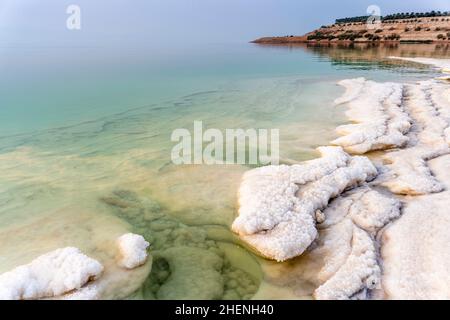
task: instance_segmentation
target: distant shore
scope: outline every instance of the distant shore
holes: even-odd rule
[[[282,36],[264,37],[251,41],[252,43],[265,44],[284,44],[307,43],[410,43],[450,43],[450,15],[443,17],[423,17],[419,19],[408,19],[386,20],[381,21],[379,25],[375,27],[369,28],[366,22],[337,23],[319,28],[302,36],[296,36],[292,35]]]

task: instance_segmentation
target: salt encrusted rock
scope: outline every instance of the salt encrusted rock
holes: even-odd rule
[[[333,141],[332,144],[341,146],[348,152],[354,154],[363,154],[370,151],[404,146],[408,141],[407,134],[411,127],[411,122],[408,116],[403,109],[402,105],[403,85],[395,83],[377,83],[372,81],[368,81],[363,78],[344,80],[338,83],[346,88],[346,92],[343,97],[339,98],[335,102],[339,104],[346,103],[349,109],[346,113],[348,118],[354,124],[339,126],[336,131],[341,137]]]
[[[50,252],[39,257],[34,260],[29,264],[17,267],[11,271],[0,275],[0,300],[35,299],[49,297],[58,296],[71,291],[79,289],[89,281],[97,279],[103,273],[103,266],[97,261],[84,255],[78,248],[68,247]]]
[[[318,279],[323,283],[315,292],[316,299],[348,299],[356,297],[363,298],[367,295],[367,292],[379,283],[380,271],[376,258],[377,254],[374,243],[377,232],[387,224],[400,215],[400,203],[397,199],[386,196],[366,186],[351,191],[332,201],[324,212],[327,220],[318,227],[321,229],[318,247],[313,250],[314,254],[322,256],[324,263],[318,274]]]
[[[302,254],[317,236],[315,217],[316,210],[325,208],[330,199],[339,195],[346,190],[366,181],[373,179],[377,174],[377,170],[366,157],[351,157],[339,147],[322,147],[318,149],[323,157],[300,165],[286,166],[271,166],[254,169],[245,174],[239,192],[240,213],[231,227],[246,242],[266,257],[279,261],[283,261]]]
[[[147,259],[147,250],[149,243],[140,235],[129,233],[120,236],[117,240],[117,245],[119,252],[119,257],[118,261],[119,265],[125,268],[129,269],[133,269],[144,264]]]
[[[411,198],[405,206],[401,218],[387,227],[383,234],[381,251],[383,262],[383,274],[382,281],[385,299],[411,299],[415,300],[434,299],[450,299],[450,235],[449,231],[450,221],[449,209],[450,205],[450,154],[433,160],[430,165],[438,178],[446,183],[447,188],[444,192]]]
[[[439,84],[433,81],[428,81],[413,85],[407,86],[407,99],[405,105],[409,112],[415,123],[415,130],[413,133],[413,145],[406,149],[386,154],[383,159],[387,162],[387,168],[391,171],[391,175],[382,184],[387,187],[393,192],[399,194],[416,195],[420,195],[439,192],[443,190],[443,186],[433,175],[427,164],[428,160],[450,153],[448,136],[450,119],[449,101],[443,97],[445,86]]]
[[[352,249],[353,224],[351,219],[343,219],[343,220],[325,229],[320,229],[320,237],[318,243],[318,247],[313,250],[313,254],[323,257],[323,266],[318,270],[317,279],[323,284],[333,276],[345,262],[350,254]]]
[[[375,247],[371,238],[367,233],[356,226],[352,224],[352,229],[351,251],[345,262],[331,278],[314,291],[314,298],[322,300],[338,300],[348,299],[366,288],[373,289],[379,283],[380,277],[380,269],[377,262],[377,256]]]
[[[407,149],[385,155],[384,158],[389,163],[387,167],[391,172],[391,177],[381,184],[394,193],[404,195],[421,195],[440,192],[443,190],[443,186],[433,175],[426,162],[429,160],[447,153],[440,150],[434,151],[430,149],[428,153],[424,150],[414,149]]]
[[[324,212],[326,220],[319,228],[328,228],[338,223],[347,218],[359,227],[374,236],[376,232],[388,223],[400,216],[401,202],[394,198],[384,195],[377,191],[367,187],[363,187],[354,190],[334,200],[327,208]]]
[[[345,148],[349,153],[360,154],[375,150],[381,150],[396,147],[403,147],[408,143],[407,148],[388,153],[383,158],[389,173],[384,175],[382,185],[387,187],[396,194],[419,195],[443,191],[443,187],[434,177],[427,165],[427,161],[450,152],[450,108],[448,108],[450,97],[450,92],[447,86],[434,81],[425,81],[411,85],[403,85],[392,83],[378,83],[359,78],[339,82],[342,86],[346,87],[346,93],[335,102],[339,103],[348,103],[349,109],[345,114],[354,124],[338,127],[337,132],[344,136],[332,142]]]

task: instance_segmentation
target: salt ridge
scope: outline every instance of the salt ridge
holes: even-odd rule
[[[239,192],[240,213],[231,227],[245,241],[266,257],[279,261],[283,261],[302,254],[317,236],[315,217],[316,211],[326,207],[331,198],[338,196],[347,189],[372,179],[377,175],[377,170],[366,157],[350,157],[339,147],[323,147],[319,149],[323,157],[301,165],[283,166],[268,166],[252,170],[245,174]]]
[[[294,166],[268,167],[251,170],[244,175],[239,195],[240,211],[232,229],[264,256],[281,261],[302,254],[305,250],[316,256],[322,256],[323,264],[317,275],[320,284],[314,292],[315,299],[351,299],[390,298],[399,299],[450,298],[450,282],[439,279],[448,279],[450,266],[447,231],[449,224],[445,210],[450,204],[450,194],[443,191],[450,182],[449,173],[441,183],[443,169],[430,169],[429,161],[443,161],[448,158],[450,139],[450,88],[446,83],[435,80],[423,81],[413,84],[378,83],[359,78],[339,82],[346,89],[345,94],[334,102],[348,106],[347,117],[354,123],[337,128],[341,136],[332,143],[341,146],[350,154],[363,154],[374,150],[385,151],[371,156],[380,172],[376,179],[368,169],[366,180],[374,179],[368,186],[362,179],[356,183],[345,180],[348,186],[333,192],[322,192],[328,188],[326,177],[334,175],[336,171],[346,169],[354,157],[342,151],[341,156],[328,157],[322,151],[322,158]],[[449,62],[429,60],[419,60],[423,63],[432,63],[444,70]],[[295,178],[295,171],[312,173],[306,180],[301,173]],[[402,199],[403,205],[395,194],[413,196]],[[412,232],[417,224],[417,232]]]
[[[363,154],[371,151],[404,146],[408,141],[407,134],[411,126],[411,122],[408,116],[405,112],[402,107],[403,85],[395,83],[378,83],[361,78],[357,79],[344,80],[338,83],[346,89],[346,93],[340,98],[335,101],[338,104],[347,104],[348,108],[346,115],[349,120],[353,122],[352,124],[339,126],[336,130],[341,137],[331,142],[332,144],[341,146],[348,152],[354,154]]]
[[[39,257],[34,260],[29,264],[17,267],[11,271],[0,275],[0,300],[36,299],[61,295],[80,288],[88,282],[96,279],[103,273],[103,266],[97,261],[84,255],[78,248],[68,247],[50,252]]]

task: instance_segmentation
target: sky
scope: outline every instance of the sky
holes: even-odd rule
[[[382,15],[399,12],[416,12],[436,10],[450,11],[450,0],[338,0],[153,0],[0,0],[0,46],[15,46],[19,45],[44,46],[72,45],[77,46],[105,45],[144,44],[156,46],[173,43],[191,44],[210,43],[229,43],[246,42],[262,36],[278,35],[303,34],[325,24],[330,24],[337,18],[365,15],[368,6],[374,4],[380,7]],[[66,12],[67,7],[72,4],[78,5],[81,10],[81,29],[69,31],[66,26],[66,21],[69,16]]]

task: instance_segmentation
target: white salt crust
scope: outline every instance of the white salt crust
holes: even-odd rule
[[[322,158],[306,162],[300,165],[286,166],[269,166],[255,169],[245,173],[239,192],[239,201],[240,205],[239,214],[232,226],[233,231],[239,234],[244,241],[257,250],[264,256],[279,261],[283,261],[302,254],[314,240],[317,235],[314,217],[317,210],[325,208],[332,197],[336,197],[346,190],[364,182],[373,179],[377,174],[377,170],[366,157],[351,157],[339,147],[319,147]]]
[[[129,233],[121,236],[117,239],[117,245],[119,253],[118,262],[120,266],[129,269],[133,269],[144,264],[147,259],[147,249],[150,244],[140,235]]]
[[[428,160],[450,153],[450,139],[449,141],[450,116],[449,103],[444,94],[449,87],[434,81],[425,81],[417,84],[407,86],[406,93],[405,106],[413,119],[415,124],[414,129],[411,133],[411,143],[407,148],[394,152],[386,154],[383,158],[387,163],[387,167],[390,171],[388,178],[383,184],[393,192],[398,194],[413,195],[422,195],[430,193],[441,192],[443,188],[442,184],[434,177],[427,164]]]
[[[445,155],[449,153],[450,135],[450,87],[444,82],[432,80],[413,84],[375,83],[361,78],[340,82],[346,89],[344,96],[336,100],[337,104],[346,104],[349,108],[347,115],[354,124],[340,127],[337,131],[343,136],[333,142],[354,155],[377,150],[388,152],[371,155],[378,165],[380,174],[372,183],[349,191],[343,192],[365,181],[351,182],[359,175],[348,175],[334,191],[328,193],[327,177],[334,176],[337,171],[350,168],[353,158],[341,150],[321,148],[322,158],[299,165],[261,168],[253,170],[244,175],[239,195],[240,211],[232,229],[244,240],[267,257],[281,261],[308,251],[308,255],[321,263],[317,276],[318,286],[313,294],[316,299],[361,299],[380,298],[403,299],[450,299],[450,252],[448,231],[450,224],[447,212],[450,205],[450,192],[444,190],[450,187],[450,156]],[[394,193],[413,196],[404,199],[404,209]],[[386,186],[393,194],[381,189],[377,192],[372,186]],[[378,254],[380,236],[383,260]],[[366,172],[367,180],[373,179],[372,173]],[[439,62],[438,67],[445,68],[444,62]],[[434,165],[430,170],[429,161]],[[347,187],[339,188],[348,183]]]
[[[345,104],[349,107],[345,114],[352,124],[339,126],[336,130],[341,137],[331,142],[332,144],[341,146],[348,152],[354,154],[363,154],[371,151],[404,146],[408,141],[407,134],[411,126],[411,121],[402,106],[403,85],[395,83],[377,83],[372,81],[368,81],[363,78],[344,80],[338,83],[347,89],[344,96],[334,101],[338,104]]]
[[[374,237],[378,231],[389,222],[398,217],[399,217],[401,205],[400,201],[390,196],[385,195],[368,187],[361,187],[342,196],[332,201],[324,212],[326,219],[324,223],[319,226],[321,229],[333,226],[345,219],[350,219],[356,225]]]
[[[318,228],[324,229],[322,243],[316,250],[323,252],[324,264],[317,277],[324,283],[313,292],[316,299],[336,299],[367,298],[367,291],[376,287],[380,282],[380,269],[377,259],[377,251],[375,247],[375,238],[378,231],[391,221],[400,216],[400,202],[368,187],[362,187],[348,193],[332,201],[324,212],[326,219]]]
[[[78,248],[68,247],[50,252],[39,257],[34,260],[29,264],[17,267],[11,271],[0,275],[0,300],[36,299],[57,296],[79,289],[88,282],[96,279],[103,273],[103,266],[97,261],[84,255]]]
[[[442,192],[413,198],[406,204],[401,218],[389,226],[383,234],[382,241],[383,274],[382,285],[385,295],[381,298],[390,299],[450,299],[450,216],[449,212],[450,204],[450,154],[431,161],[431,167],[438,179],[445,182],[446,191]]]
[[[59,300],[87,300],[123,298],[137,290],[142,283],[135,281],[135,277],[145,279],[150,272],[151,266],[146,249],[149,245],[142,236],[129,233],[119,237],[116,241],[119,254],[119,264],[115,263],[113,259],[104,267],[97,261],[84,255],[79,249],[71,247],[56,250],[38,257],[29,264],[21,266],[0,275],[0,300],[44,299]],[[131,272],[128,269],[133,269],[144,264],[146,265]],[[112,259],[116,253],[112,252],[110,254]]]
[[[349,109],[346,113],[348,119],[354,123],[338,127],[337,132],[343,136],[335,140],[331,144],[339,145],[352,154],[362,154],[372,151],[402,148],[388,153],[383,156],[387,171],[383,175],[383,185],[396,194],[419,195],[442,191],[443,187],[434,177],[427,165],[428,160],[450,153],[450,111],[448,107],[450,96],[448,85],[434,80],[405,85],[390,83],[378,83],[360,78],[341,81],[339,84],[346,88],[345,94],[335,102],[339,103],[346,103]]]
[[[450,253],[448,230],[450,223],[447,212],[450,202],[450,193],[442,192],[445,188],[441,181],[450,182],[448,159],[444,156],[449,153],[450,95],[449,86],[441,82],[430,80],[404,86],[404,98],[402,102],[402,110],[409,115],[412,126],[408,135],[408,144],[402,149],[381,156],[386,165],[381,176],[375,182],[387,187],[394,193],[409,195],[424,195],[419,198],[410,198],[406,200],[403,217],[389,226],[383,237],[382,246],[384,274],[381,283],[382,298],[395,299],[448,299],[450,295]],[[327,230],[324,237],[329,237],[334,243],[324,256],[326,267],[318,274],[323,278],[329,277],[330,273],[335,272],[328,280],[315,291],[314,296],[318,299],[344,299],[349,297],[368,298],[367,292],[380,281],[380,270],[373,258],[376,253],[373,240],[359,247],[364,249],[364,255],[358,255],[358,260],[349,253],[349,245],[341,243],[349,238],[348,231],[351,225],[348,218],[357,226],[373,236],[383,226],[400,215],[400,205],[393,203],[389,204],[389,200],[396,201],[391,197],[377,200],[375,195],[370,203],[383,205],[377,209],[368,207],[368,213],[380,213],[361,220],[353,218],[351,206],[356,206],[354,212],[365,212],[358,207],[365,202],[362,197],[353,202],[355,196],[338,198],[325,210],[326,220],[321,226]],[[352,91],[361,90],[361,80],[355,80],[354,89],[347,90],[347,94]],[[431,170],[427,163],[431,160],[441,164]],[[337,236],[333,236],[333,227],[328,226],[337,223]],[[372,96],[377,94],[377,90],[371,90],[365,94]],[[343,206],[344,210],[336,210],[335,206]],[[360,236],[353,239],[361,241],[364,237]],[[346,218],[342,219],[343,212],[347,212]],[[353,93],[353,99],[358,100],[357,95]],[[383,149],[390,149],[387,144]],[[369,151],[378,149],[373,147]]]
[[[340,300],[349,299],[362,290],[367,289],[373,289],[379,283],[380,273],[380,269],[377,262],[377,255],[373,240],[366,232],[354,225],[350,223],[351,235],[351,251],[344,261],[339,261],[342,263],[334,274],[325,283],[315,290],[314,297],[320,300]]]

